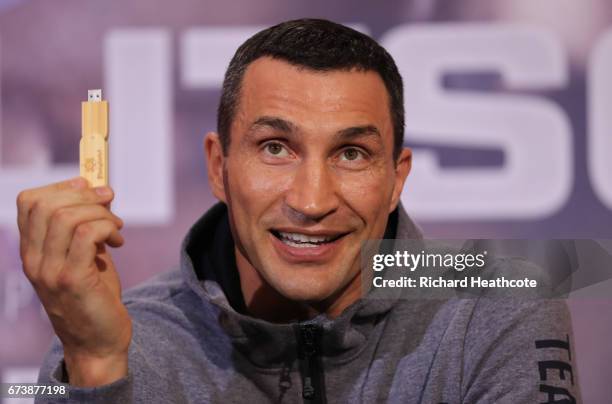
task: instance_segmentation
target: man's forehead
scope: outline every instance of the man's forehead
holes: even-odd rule
[[[333,114],[335,119],[342,118],[344,114],[349,120],[359,116],[362,122],[376,121],[378,126],[390,125],[389,97],[385,86],[379,75],[375,71],[345,70],[316,71],[311,69],[293,65],[285,61],[268,57],[262,57],[251,63],[248,67],[243,78],[239,104],[239,115],[250,124],[261,116],[284,116],[289,118],[294,114],[300,115],[312,113],[324,120],[326,114]]]

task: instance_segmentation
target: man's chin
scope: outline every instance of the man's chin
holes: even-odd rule
[[[267,283],[280,294],[290,301],[313,304],[328,300],[338,293],[347,286],[347,277],[354,278],[350,275],[351,271],[347,266],[351,262],[345,262],[335,259],[324,262],[292,263],[279,259],[272,254],[267,265],[262,266],[268,269],[267,274],[262,273],[263,277],[267,279]]]
[[[293,302],[300,303],[306,305],[315,305],[325,301],[329,298],[331,294],[323,292],[319,293],[315,292],[314,294],[312,291],[301,290],[299,291],[291,291],[284,295],[286,298]]]
[[[295,277],[293,280],[285,279],[279,284],[273,286],[279,293],[289,300],[297,302],[310,303],[314,303],[323,301],[329,298],[333,294],[336,289],[329,283],[321,283],[312,278],[308,279],[299,279],[302,277]]]

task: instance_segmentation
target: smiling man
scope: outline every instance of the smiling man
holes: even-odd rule
[[[18,198],[21,251],[25,272],[39,294],[57,335],[40,371],[40,382],[69,384],[70,399],[75,402],[167,403],[174,402],[378,402],[467,403],[574,402],[579,393],[571,364],[571,330],[566,306],[560,301],[370,299],[361,295],[360,248],[367,240],[386,238],[417,239],[422,235],[398,202],[411,166],[411,151],[403,146],[403,83],[391,56],[372,39],[345,26],[314,18],[284,22],[255,34],[238,49],[226,72],[218,115],[218,133],[208,133],[204,141],[210,187],[219,201],[194,224],[181,245],[181,269],[167,272],[122,295],[112,258],[102,245],[121,246],[121,220],[102,206],[112,200],[112,192],[94,192],[77,179],[21,192]]]
[[[236,243],[236,258],[243,296],[252,314],[268,320],[281,321],[304,319],[323,312],[335,317],[358,298],[361,292],[359,271],[360,247],[364,241],[382,237],[390,214],[397,206],[404,181],[410,169],[410,149],[400,149],[402,132],[396,134],[400,140],[394,142],[394,127],[401,127],[402,123],[394,124],[390,111],[391,99],[380,75],[361,66],[312,70],[283,59],[265,55],[249,64],[242,80],[239,99],[223,100],[219,120],[230,120],[228,128],[221,126],[220,135],[212,133],[207,136],[206,143],[210,181],[214,194],[228,206]],[[255,301],[255,293],[276,296],[261,304]],[[310,63],[333,64],[335,59],[324,60],[317,54]],[[388,80],[401,82],[397,73]],[[401,98],[394,103],[401,106]],[[303,57],[297,51],[295,58]],[[237,92],[230,90],[228,97]]]

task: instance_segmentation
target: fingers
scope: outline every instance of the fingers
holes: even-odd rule
[[[100,188],[89,188],[87,180],[81,177],[76,177],[71,179],[40,187],[21,191],[17,198],[18,215],[17,220],[20,233],[20,253],[23,263],[25,275],[31,280],[37,275],[44,260],[46,265],[50,265],[56,268],[59,262],[57,250],[47,247],[53,256],[44,257],[45,247],[45,241],[50,225],[51,219],[58,210],[72,206],[86,205],[102,207],[106,206],[108,211],[110,207],[110,202],[114,196],[111,187],[99,187],[107,190],[107,193],[96,192]],[[59,239],[60,243],[65,243],[66,231],[62,232],[57,229],[54,232],[54,240]],[[112,246],[119,245],[123,242],[118,236],[114,236],[108,241]],[[73,217],[68,225],[76,226],[80,219]],[[95,211],[103,216],[97,216],[98,219],[107,217],[99,210]],[[91,217],[93,211],[89,210],[84,216]],[[65,212],[60,217],[67,216]],[[111,214],[114,219],[118,218]]]
[[[74,232],[77,227],[84,223],[105,219],[114,223],[118,229],[123,228],[123,221],[107,209],[100,205],[94,204],[92,205],[79,205],[63,207],[56,210],[52,215],[49,224],[49,228],[43,246],[44,266],[41,266],[41,271],[48,272],[48,275],[54,276],[64,265]],[[117,247],[123,244],[123,237],[117,232],[107,241],[112,247]]]
[[[87,181],[81,177],[75,177],[70,179],[44,186],[25,190],[19,193],[17,199],[18,215],[17,219],[19,231],[23,234],[27,233],[27,221],[32,204],[42,196],[57,191],[73,188],[83,188],[87,185]]]
[[[112,197],[112,191],[107,194],[103,195],[98,194],[95,189],[88,188],[84,189],[63,189],[47,196],[43,195],[33,203],[28,220],[28,248],[37,251],[42,250],[43,245],[51,215],[59,208],[72,205],[90,203],[88,204],[108,202]]]
[[[123,243],[123,239],[119,232],[115,222],[107,219],[102,219],[80,224],[75,228],[68,252],[62,275],[63,278],[80,279],[92,274],[92,271],[98,271],[93,265],[98,250],[98,245],[108,240],[109,244],[120,245]]]
[[[77,187],[67,186],[59,186],[42,189],[38,189],[32,190],[32,193],[20,198],[23,204],[20,208],[20,213],[25,219],[24,227],[25,231],[21,238],[20,248],[20,252],[31,256],[32,257],[40,257],[43,247],[51,215],[58,209],[62,207],[80,204],[100,204],[109,202],[113,197],[112,189],[105,187],[109,192],[106,194],[100,194],[98,189],[90,188],[78,188],[79,184],[77,183]],[[31,263],[36,266],[36,261]],[[80,186],[84,186],[81,181]]]

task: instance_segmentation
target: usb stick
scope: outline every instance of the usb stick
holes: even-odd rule
[[[95,89],[93,90],[88,90],[88,96],[87,101],[82,102],[82,133],[80,141],[80,176],[85,178],[91,187],[103,186],[109,184],[108,155],[108,102],[102,100],[102,89]]]

